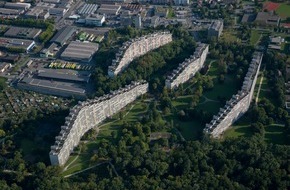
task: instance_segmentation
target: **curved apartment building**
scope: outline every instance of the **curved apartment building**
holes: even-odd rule
[[[61,128],[59,135],[55,137],[55,144],[51,146],[51,150],[49,154],[51,163],[53,165],[64,165],[68,159],[70,154],[73,150],[78,144],[82,136],[89,130],[95,127],[107,118],[113,115],[119,111],[123,108],[128,104],[132,102],[139,96],[146,93],[148,90],[148,83],[145,81],[140,81],[134,82],[118,90],[114,91],[109,94],[90,100],[80,102],[70,110],[69,116],[65,117],[65,124]]]
[[[174,70],[171,74],[167,76],[167,78],[165,82],[165,86],[170,89],[177,88],[180,84],[184,83],[194,76],[196,72],[200,70],[203,66],[205,62],[209,47],[207,44],[205,44],[199,43],[193,55],[189,56],[191,57],[187,59],[185,59],[185,61],[179,64],[178,68]]]
[[[262,61],[263,55],[261,52],[255,52],[247,73],[243,83],[242,89],[228,101],[224,107],[220,109],[219,113],[213,117],[210,123],[205,126],[204,132],[211,135],[212,137],[217,138],[221,136],[226,129],[227,129],[245,113],[248,109],[250,105],[254,91],[255,86],[260,67]]]
[[[172,41],[172,34],[169,32],[155,32],[155,33],[147,35],[137,38],[131,40],[124,43],[123,44],[118,53],[116,53],[116,58],[112,61],[112,65],[108,67],[108,74],[111,78],[117,75],[125,69],[130,63],[134,59],[143,55],[150,51],[158,48]]]

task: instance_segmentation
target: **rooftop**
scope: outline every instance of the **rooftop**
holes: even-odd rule
[[[65,27],[59,30],[50,41],[50,42],[54,42],[58,43],[62,45],[76,32],[76,28],[72,26],[68,26],[66,27]]]
[[[85,71],[76,71],[63,69],[59,70],[53,69],[43,69],[38,71],[38,77],[52,79],[66,80],[70,81],[79,82],[88,82],[90,77],[90,73]]]
[[[82,59],[90,59],[93,55],[93,54],[97,52],[99,45],[95,43],[85,42],[72,41],[61,55],[62,58],[67,58],[79,60]]]

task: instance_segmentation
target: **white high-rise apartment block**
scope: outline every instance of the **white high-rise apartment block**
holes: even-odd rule
[[[93,128],[98,126],[102,121],[118,112],[128,104],[132,102],[139,96],[146,93],[148,90],[148,83],[145,81],[139,81],[137,82],[132,82],[132,84],[128,85],[124,88],[114,91],[107,95],[83,102],[80,102],[70,110],[69,116],[65,117],[65,124],[61,128],[59,135],[55,137],[56,140],[54,145],[51,146],[51,150],[49,154],[51,163],[53,165],[64,165],[68,159],[70,154],[77,145],[78,145],[81,138],[87,131]]]
[[[172,41],[172,34],[169,32],[158,32],[151,34],[147,35],[137,38],[131,40],[124,43],[123,44],[118,53],[116,53],[116,58],[112,61],[112,65],[108,67],[108,74],[111,78],[117,75],[125,69],[130,63],[132,61],[136,58],[141,56],[152,50],[156,49]]]
[[[249,108],[252,98],[257,78],[262,60],[264,54],[260,52],[255,52],[249,68],[243,83],[242,89],[237,94],[232,96],[232,97],[226,104],[222,109],[221,107],[218,114],[214,116],[210,123],[205,126],[204,132],[209,134],[215,138],[219,138],[223,133],[227,129],[245,113],[246,113]]]
[[[181,84],[182,84],[186,82],[195,75],[196,72],[200,70],[203,66],[205,62],[208,51],[208,45],[206,44],[199,43],[193,55],[189,56],[191,57],[187,59],[185,59],[185,61],[179,64],[178,68],[173,71],[167,78],[165,82],[165,86],[170,89],[176,88]]]

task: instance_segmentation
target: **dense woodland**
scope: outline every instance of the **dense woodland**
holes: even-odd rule
[[[37,189],[42,190],[71,189],[290,189],[290,165],[289,160],[290,146],[273,144],[264,141],[265,125],[273,123],[285,123],[284,132],[290,135],[290,120],[288,114],[284,109],[284,83],[285,57],[278,54],[267,54],[263,60],[263,65],[266,69],[271,89],[271,99],[262,99],[257,106],[253,105],[247,115],[250,119],[253,136],[233,139],[214,140],[201,133],[198,141],[184,141],[176,132],[174,124],[165,120],[163,116],[164,109],[172,112],[171,100],[178,96],[186,94],[195,94],[187,110],[180,112],[181,120],[196,117],[203,119],[204,124],[210,119],[205,112],[203,117],[194,109],[204,91],[210,91],[214,84],[204,73],[208,72],[206,66],[191,82],[194,86],[184,91],[182,86],[174,92],[163,89],[166,75],[181,62],[192,54],[195,48],[195,43],[187,32],[178,28],[168,28],[174,35],[174,42],[147,54],[135,60],[124,73],[113,79],[107,78],[107,67],[111,62],[118,47],[127,39],[141,35],[138,31],[131,28],[126,28],[122,30],[111,31],[103,44],[97,57],[97,66],[94,77],[98,96],[138,79],[147,79],[150,84],[150,93],[154,100],[147,104],[146,112],[142,118],[133,122],[123,122],[121,134],[112,134],[113,140],[102,139],[93,153],[89,164],[105,163],[88,171],[68,178],[62,178],[61,173],[62,168],[49,165],[48,157],[49,147],[58,131],[67,111],[60,112],[39,118],[35,115],[35,120],[26,120],[19,126],[11,130],[12,126],[6,120],[1,128],[9,135],[7,139],[1,139],[0,162],[0,189]],[[252,57],[253,47],[212,41],[209,58],[217,60],[219,65],[219,82],[223,82],[224,75],[229,72],[233,74],[239,82],[240,87]],[[46,120],[54,121],[55,130],[47,134],[37,142],[40,148],[35,151],[33,159],[25,157],[19,145],[21,138],[30,136],[34,139],[38,135],[37,131],[43,127],[41,123]],[[150,133],[164,131],[171,133],[170,138],[162,138],[155,140],[150,140]],[[221,96],[221,102],[225,100]],[[47,143],[42,144],[41,140]]]

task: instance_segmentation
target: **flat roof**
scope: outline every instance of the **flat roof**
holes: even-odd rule
[[[20,27],[15,27],[13,26],[9,28],[4,34],[4,36],[13,37],[23,38],[32,39],[36,37],[41,33],[41,29],[32,28]]]
[[[97,52],[99,45],[95,43],[85,42],[72,41],[61,55],[62,58],[79,59],[89,59]]]
[[[69,83],[64,83],[47,80],[39,79],[24,77],[21,82],[24,83],[34,86],[37,86],[50,89],[62,91],[71,92],[81,94],[85,94],[85,89],[80,87],[80,85]]]
[[[33,44],[34,44],[34,41],[32,40],[20,39],[12,38],[8,38],[0,37],[0,46],[3,47],[7,47],[5,48],[11,47],[24,48],[26,49]]]
[[[65,70],[59,69],[61,70],[53,69],[43,69],[38,72],[38,77],[41,77],[51,79],[67,80],[71,81],[80,82],[88,82],[90,77],[90,73],[85,71],[81,71]]]

